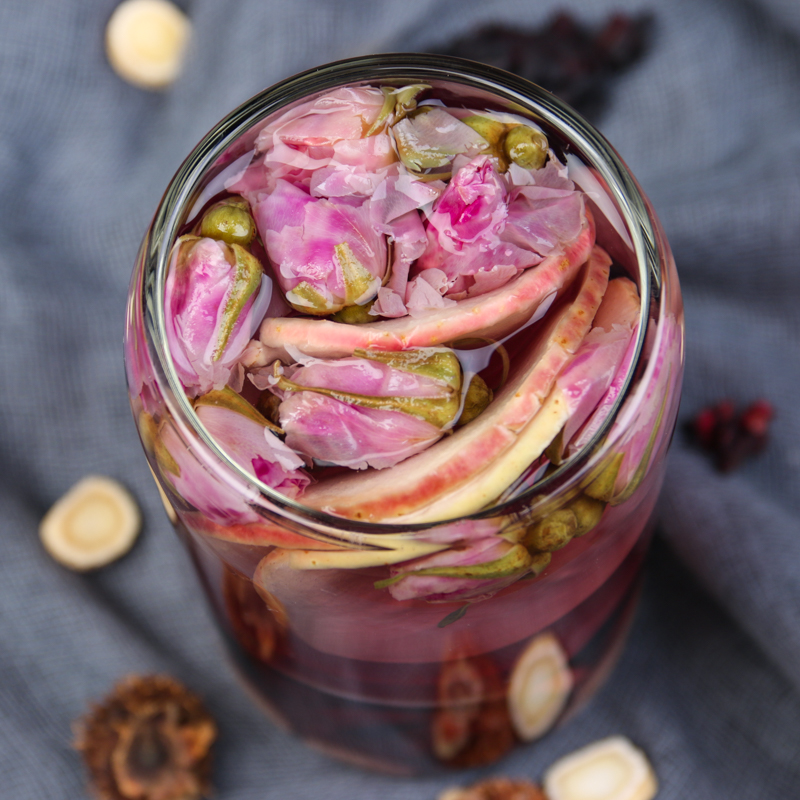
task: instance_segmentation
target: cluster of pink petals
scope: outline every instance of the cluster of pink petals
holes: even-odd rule
[[[280,422],[286,433],[286,443],[294,449],[324,463],[342,466],[357,470],[369,467],[380,469],[390,467],[428,447],[441,437],[442,431],[429,422],[401,412],[387,409],[366,408],[345,403],[333,398],[311,392],[292,393],[280,406]]]
[[[293,449],[319,461],[357,469],[389,467],[423,450],[442,437],[442,430],[433,424],[414,415],[389,408],[370,408],[312,391],[275,390],[283,398],[279,408],[280,425],[286,432],[286,444]],[[304,359],[304,364],[286,369],[285,374],[288,379],[301,386],[377,398],[407,397],[436,399],[443,396],[443,383],[433,378],[393,367],[378,361],[356,357],[335,360]]]
[[[567,401],[571,414],[562,437],[568,455],[572,455],[585,446],[601,428],[619,397],[635,353],[636,337],[639,324],[640,302],[637,289],[629,279],[617,278],[610,282],[594,321],[594,326],[577,352],[572,362],[557,381]]]
[[[328,199],[312,197],[302,188],[279,178],[271,194],[261,195],[253,206],[253,213],[271,262],[275,267],[276,279],[293,304],[297,305],[303,298],[293,298],[290,293],[301,283],[310,284],[334,312],[346,304],[348,294],[342,267],[336,253],[336,246],[346,243],[354,257],[372,275],[372,281],[357,303],[362,304],[372,299],[378,291],[387,268],[387,247],[385,237],[374,227],[366,201],[353,198]]]
[[[655,365],[650,366],[651,371],[645,396],[639,400],[640,406],[636,407],[637,397],[633,394],[622,407],[609,434],[609,439],[614,439],[620,430],[625,431],[618,440],[618,447],[625,455],[619,470],[615,487],[616,494],[624,492],[639,471],[647,467],[648,462],[663,444],[672,431],[661,423],[661,416],[665,408],[669,408],[675,394],[680,391],[680,379],[676,379],[673,371],[668,365],[678,363],[678,354],[683,345],[681,325],[673,315],[667,313],[660,322],[659,335],[662,341],[654,347],[658,353]]]
[[[186,257],[182,259],[180,243],[175,249],[166,281],[165,300],[167,342],[179,377],[188,394],[195,396],[225,386],[234,367],[264,316],[271,298],[272,282],[266,275],[262,275],[260,288],[247,299],[230,331],[226,333],[226,314],[231,293],[237,288],[237,272],[226,256],[227,245],[213,239],[198,239]],[[227,341],[221,345],[227,334]]]
[[[563,170],[553,156],[542,170],[528,171],[514,166],[504,175],[499,174],[489,156],[482,155],[470,160],[458,156],[453,163],[456,171],[447,187],[426,214],[427,247],[413,269],[415,278],[424,277],[426,272],[435,271],[435,284],[442,287],[444,296],[456,299],[482,294],[505,284],[522,270],[535,265],[577,236],[584,221],[582,194],[561,174]]]
[[[253,420],[227,408],[201,405],[196,411],[200,420],[218,444],[242,467],[270,487],[291,498],[297,497],[310,482],[310,477],[301,470],[305,463],[269,430]],[[211,520],[221,524],[239,523],[244,524],[258,521],[259,517],[247,503],[242,490],[223,480],[195,455],[192,448],[188,447],[171,422],[163,425],[160,432],[162,444],[173,458],[179,474],[164,472],[164,476],[183,499]]]
[[[570,457],[587,445],[603,425],[611,412],[622,390],[636,351],[636,334],[639,326],[629,333],[626,349],[613,378],[600,399],[582,426],[571,425],[572,430],[577,430],[577,434],[563,439],[567,443],[566,454]]]
[[[314,100],[300,104],[264,127],[255,142],[256,155],[247,169],[227,185],[229,191],[243,194],[252,200],[253,193],[272,191],[276,180],[283,179],[302,186],[316,196],[342,196],[346,194],[371,194],[352,190],[365,188],[379,180],[380,172],[396,160],[389,136],[384,131],[365,138],[366,133],[376,121],[384,104],[384,95],[379,89],[350,87],[338,89]]]
[[[251,418],[225,407],[208,405],[201,405],[196,410],[197,416],[210,434],[237,463],[268,486],[291,498],[297,497],[310,482],[309,476],[300,469],[305,465],[303,459],[273,433],[270,429]]]
[[[241,493],[233,486],[224,481],[199,459],[180,436],[172,423],[165,423],[160,430],[161,442],[174,461],[179,473],[176,475],[161,469],[162,476],[183,500],[213,522],[225,525],[230,524],[256,522],[258,518],[257,514],[248,506]]]
[[[434,568],[472,566],[499,560],[515,546],[498,536],[498,520],[462,520],[433,530],[423,537],[432,541],[447,542],[457,546],[411,562],[406,562],[390,568],[391,577],[403,575],[401,579],[387,588],[395,600],[424,599],[429,602],[477,601],[486,599],[519,579],[522,573],[514,573],[504,577],[484,579],[414,574],[420,571]]]
[[[570,415],[563,429],[562,438],[565,443],[570,442],[604,398],[617,375],[631,341],[632,331],[628,328],[617,325],[607,332],[601,328],[595,328],[588,334],[568,366],[558,377],[556,383],[565,398]]]

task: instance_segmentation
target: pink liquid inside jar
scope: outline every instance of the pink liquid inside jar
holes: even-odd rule
[[[275,720],[332,756],[402,775],[490,763],[568,720],[603,682],[617,658],[634,613],[655,503],[678,408],[683,364],[683,312],[674,261],[655,215],[627,168],[603,137],[556,97],[508,73],[446,57],[394,55],[349,60],[304,73],[263,92],[229,115],[192,152],[169,186],[143,243],[131,283],[125,351],[132,407],[147,456],[178,532],[191,554],[240,674]]]

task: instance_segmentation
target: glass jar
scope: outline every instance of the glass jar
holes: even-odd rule
[[[524,80],[492,68],[452,58],[399,54],[353,59],[311,70],[262,92],[226,117],[194,149],[169,185],[141,247],[130,288],[125,349],[131,403],[144,448],[173,523],[191,554],[240,674],[275,719],[316,748],[359,764],[401,774],[490,763],[517,745],[534,741],[574,714],[610,672],[632,619],[655,505],[678,408],[683,364],[683,313],[674,262],[655,214],[623,162],[602,136],[556,97]],[[580,450],[562,462],[552,450],[489,507],[448,520],[393,523],[333,515],[292,500],[263,484],[212,439],[185,393],[167,347],[164,290],[172,247],[250,160],[257,134],[269,120],[308,100],[344,86],[398,87],[420,83],[449,105],[514,113],[538,124],[584,194],[596,226],[597,241],[613,258],[612,275],[626,275],[639,289],[641,311],[603,423],[583,437]],[[441,555],[467,551],[478,543],[494,547],[493,568],[448,571]]]

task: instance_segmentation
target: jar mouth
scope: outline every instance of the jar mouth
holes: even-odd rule
[[[374,534],[408,534],[460,521],[515,515],[570,477],[584,475],[603,453],[602,443],[628,396],[643,351],[651,305],[660,299],[662,266],[655,233],[644,198],[629,171],[609,143],[589,123],[557,97],[529,81],[496,68],[455,57],[424,54],[400,53],[360,57],[331,63],[297,74],[259,93],[221,120],[196,146],[173,177],[156,212],[144,252],[146,274],[143,291],[144,317],[154,355],[168,384],[163,396],[172,416],[187,425],[219,463],[265,501],[281,522],[342,536],[343,528],[355,536]],[[623,221],[637,267],[641,303],[634,357],[612,410],[592,439],[576,454],[548,475],[509,499],[472,514],[435,522],[403,524],[354,520],[311,508],[268,487],[232,459],[205,430],[184,391],[168,349],[164,305],[164,288],[172,245],[196,203],[205,177],[220,157],[239,137],[274,113],[302,99],[344,85],[363,83],[410,83],[423,81],[463,87],[496,99],[516,112],[544,122],[580,152],[580,161],[595,172]]]

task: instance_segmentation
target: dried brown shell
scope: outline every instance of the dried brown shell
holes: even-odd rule
[[[463,768],[492,763],[504,755],[514,745],[514,736],[506,703],[504,687],[495,667],[487,659],[461,659],[444,665],[440,677],[437,695],[441,706],[435,713],[432,722],[432,739],[433,751],[437,758],[451,766]]]
[[[88,771],[93,792],[100,800],[198,800],[210,792],[211,745],[217,736],[216,725],[198,697],[172,678],[165,676],[138,676],[132,675],[119,682],[109,696],[75,724],[75,748],[81,752]]]
[[[438,796],[437,800],[547,800],[546,796],[538,786],[526,780],[513,780],[501,777],[497,777],[482,781],[466,788],[451,788],[446,790]]]
[[[274,654],[279,634],[279,624],[252,582],[227,569],[223,581],[223,594],[228,617],[234,634],[239,642],[250,655],[263,662],[269,662]]]

